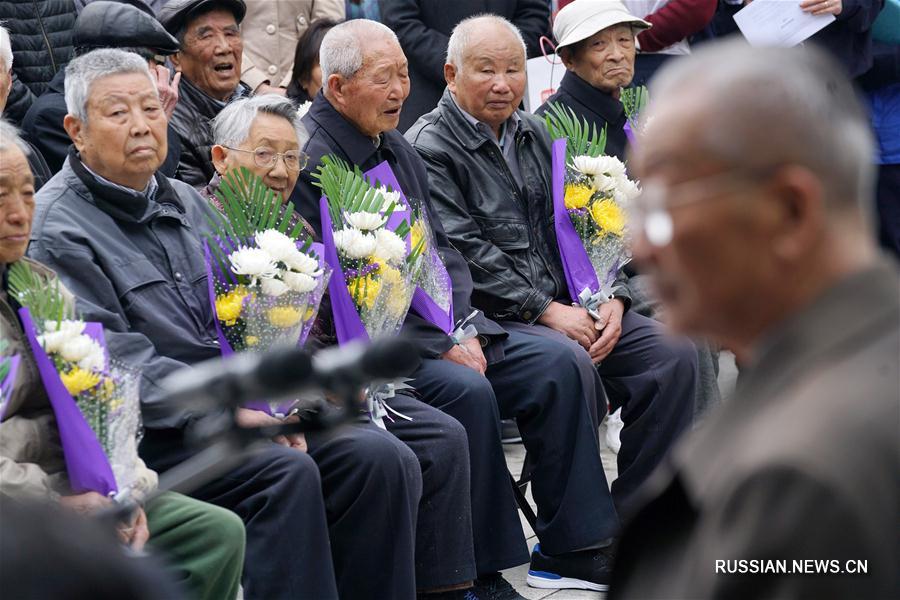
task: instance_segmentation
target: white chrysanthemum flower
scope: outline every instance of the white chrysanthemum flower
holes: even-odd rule
[[[62,343],[59,352],[60,356],[65,360],[71,362],[78,362],[93,352],[96,345],[99,349],[99,344],[90,337],[82,334],[76,337],[69,339]]]
[[[316,288],[318,284],[317,279],[308,274],[292,272],[288,271],[283,274],[282,278],[284,282],[289,288],[295,292],[302,293],[310,292]]]
[[[641,191],[638,185],[633,181],[626,177],[622,177],[617,179],[616,190],[614,196],[617,202],[623,205],[628,204],[639,196]]]
[[[384,201],[380,210],[383,212],[387,210],[389,206],[393,203],[395,207],[395,209],[401,207],[401,197],[399,191],[388,191],[387,187],[382,186],[377,189]]]
[[[45,321],[44,326],[45,333],[37,338],[41,346],[49,353],[59,353],[63,344],[68,341],[76,338],[81,335],[84,329],[85,325],[83,321],[64,320],[58,323],[55,321]]]
[[[576,169],[587,175],[593,176],[606,175],[613,177],[621,177],[625,175],[625,165],[618,158],[611,156],[600,156],[596,157],[582,156],[578,156],[573,159],[573,163]]]
[[[294,253],[284,259],[284,263],[292,270],[301,273],[312,275],[319,269],[319,261],[311,256],[305,253],[295,249]]]
[[[250,276],[255,280],[257,278],[270,278],[275,276],[277,272],[276,260],[266,251],[260,248],[252,248],[244,246],[240,246],[236,251],[229,255],[229,260],[231,263],[231,270],[236,274]]]
[[[364,233],[357,229],[344,229],[334,233],[334,238],[335,246],[349,258],[358,259],[364,258],[371,256],[376,246],[376,240],[375,236],[369,233]]]
[[[374,254],[391,262],[397,262],[405,258],[406,254],[406,244],[401,238],[391,231],[385,229],[375,232],[376,244]]]
[[[93,343],[91,352],[85,357],[78,361],[78,365],[81,369],[98,372],[103,370],[106,365],[106,356],[103,347],[98,343],[91,339]]]
[[[281,279],[275,278],[261,279],[261,289],[263,294],[274,297],[279,297],[291,289]]]
[[[276,261],[280,261],[284,262],[286,258],[296,252],[296,246],[294,240],[285,234],[275,229],[269,229],[255,234],[255,240],[260,249],[265,251]]]
[[[377,229],[383,226],[386,220],[380,213],[361,212],[345,214],[346,221],[354,228],[365,231],[369,231]]]
[[[593,186],[595,190],[607,194],[614,192],[617,188],[618,182],[616,178],[602,174],[593,176]]]
[[[297,111],[297,119],[299,119],[306,115],[310,108],[312,103],[311,101],[306,101],[298,106]]]

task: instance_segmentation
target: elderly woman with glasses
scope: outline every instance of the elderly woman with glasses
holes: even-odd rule
[[[217,115],[213,122],[213,136],[215,143],[211,150],[211,157],[216,173],[204,192],[217,207],[222,208],[214,195],[221,177],[230,171],[244,167],[262,179],[264,183],[284,200],[290,196],[300,172],[306,165],[307,155],[300,150],[308,136],[302,124],[296,107],[292,101],[277,94],[268,94],[232,102]]]

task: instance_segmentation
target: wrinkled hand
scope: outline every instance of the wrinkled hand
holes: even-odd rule
[[[150,533],[147,524],[146,515],[143,508],[138,507],[130,525],[121,524],[117,526],[117,533],[121,542],[129,546],[136,551],[141,551],[150,537]]]
[[[165,66],[157,65],[151,70],[151,74],[155,75],[157,87],[161,103],[167,119],[171,119],[173,113],[179,98],[179,85],[181,77],[181,72],[176,72],[170,83],[169,79],[170,71]]]
[[[842,0],[802,0],[799,7],[805,12],[810,13],[815,16],[830,14],[837,16],[841,13],[843,8],[842,4]]]
[[[60,497],[60,502],[64,507],[84,515],[90,514],[107,507],[111,505],[111,499],[96,492],[93,491],[80,494]]]
[[[600,332],[600,337],[590,346],[589,353],[594,363],[600,362],[613,350],[620,337],[622,329],[621,324],[624,311],[624,303],[618,299],[614,299],[601,305],[598,310],[600,320],[595,321],[595,326]]]
[[[270,85],[266,83],[262,83],[256,88],[255,93],[256,95],[269,94],[276,94],[284,96],[286,95],[286,89],[281,87],[275,87]]]
[[[597,341],[599,335],[593,319],[584,307],[576,306],[569,306],[556,302],[552,302],[538,319],[539,323],[562,333],[577,342],[586,350],[590,350],[592,344]]]
[[[241,427],[252,428],[266,426],[275,426],[287,423],[292,423],[300,420],[297,416],[293,415],[283,420],[277,418],[262,411],[244,408],[239,408],[236,413],[235,420]],[[307,452],[307,447],[305,436],[301,433],[292,433],[294,434],[278,435],[272,438],[274,442],[280,445],[293,448],[303,452]]]
[[[442,358],[463,366],[471,368],[483,376],[486,368],[486,361],[477,338],[473,338],[460,344],[455,344],[446,352],[442,356]],[[472,342],[474,342],[474,348]]]

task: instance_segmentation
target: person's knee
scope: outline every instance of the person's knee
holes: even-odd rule
[[[469,464],[468,435],[464,426],[457,420],[449,415],[439,414],[436,424],[441,434],[434,436],[434,463],[433,468],[443,471],[448,472],[461,466]]]
[[[365,479],[377,476],[381,481],[381,486],[410,485],[414,488],[419,487],[416,482],[421,476],[419,462],[414,453],[404,444],[392,436],[378,432],[363,430],[358,430],[335,441],[335,450],[341,454],[344,464],[353,471],[361,475]]]
[[[321,482],[318,468],[314,460],[307,454],[293,448],[274,445],[254,457],[259,463],[258,477],[262,479],[261,483],[269,487],[283,487],[291,491],[287,493],[294,495],[299,494],[301,490],[312,490],[318,493],[321,488]]]
[[[231,511],[211,504],[207,504],[197,520],[202,526],[208,538],[210,547],[215,547],[232,556],[243,557],[245,545],[245,525],[238,515]]]

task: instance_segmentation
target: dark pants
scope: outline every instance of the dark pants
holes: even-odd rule
[[[466,432],[457,420],[405,393],[388,400],[389,407],[412,419],[408,420],[396,416],[385,420],[387,429],[408,447],[418,460],[421,471],[422,490],[416,527],[415,550],[415,584],[420,591],[471,581],[475,576],[475,564],[473,552],[471,510],[469,499],[470,474]],[[381,594],[376,597],[394,597],[387,594]]]
[[[331,432],[307,436],[310,455],[319,466],[331,547],[331,553],[340,599],[396,598],[414,598],[416,584],[414,564],[415,533],[417,510],[422,491],[422,477],[416,455],[393,435],[370,423],[363,425],[350,425]]]
[[[613,411],[621,406],[624,425],[618,457],[618,477],[609,489],[600,490],[601,506],[609,507],[609,494],[618,514],[630,511],[629,501],[635,489],[645,481],[681,433],[690,427],[698,373],[696,348],[688,339],[668,336],[658,322],[629,311],[623,315],[621,336],[614,349],[596,368],[592,367],[586,351],[574,341],[552,329],[518,323],[503,323],[509,331],[529,331],[568,346],[574,354],[583,356],[578,363],[583,380],[591,372],[599,374]],[[603,522],[616,522],[615,514]],[[598,409],[603,414],[607,407],[601,405]],[[598,394],[598,401],[604,402]]]
[[[233,510],[245,523],[247,543],[243,577],[244,597],[248,599],[322,599],[342,597],[351,598],[387,597],[414,598],[414,583],[411,578],[412,527],[420,486],[410,459],[397,444],[348,426],[329,437],[312,440],[310,454],[272,444],[247,459],[240,467],[192,492],[190,496]],[[162,471],[190,457],[180,438],[180,430],[146,431],[141,450],[151,468]],[[334,541],[335,551],[345,550],[353,556],[333,564],[330,532],[338,534]],[[352,548],[357,541],[371,550],[362,556]],[[336,585],[335,564],[341,571],[342,580]],[[327,475],[321,479],[314,455]],[[357,576],[357,572],[373,577],[370,581]]]
[[[508,478],[499,432],[499,418],[516,418],[533,467],[533,493],[538,509],[537,532],[543,547],[556,554],[593,545],[613,535],[618,526],[600,458],[596,432],[598,398],[604,397],[598,376],[584,352],[574,353],[569,345],[547,337],[532,334],[532,327],[523,325],[520,331],[512,331],[502,345],[502,358],[490,363],[485,378],[473,370],[445,360],[426,360],[412,381],[429,403],[455,416],[467,429],[472,466],[472,509],[477,569],[482,574],[527,562],[528,555]]]

